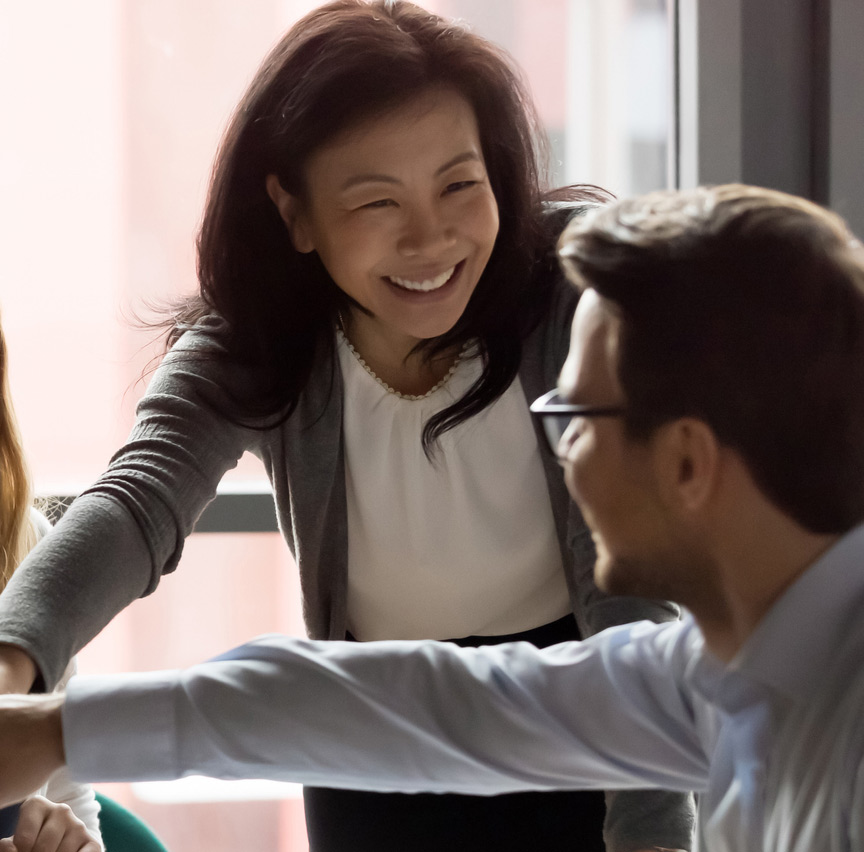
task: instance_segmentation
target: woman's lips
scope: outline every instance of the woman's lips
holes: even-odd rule
[[[392,284],[404,290],[420,293],[427,293],[437,291],[454,279],[456,273],[464,263],[462,260],[460,263],[446,270],[431,278],[420,280],[415,280],[404,278],[397,276],[387,276],[387,280]]]

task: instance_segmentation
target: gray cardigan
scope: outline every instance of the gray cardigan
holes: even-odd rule
[[[342,376],[332,356],[319,357],[294,413],[276,428],[257,429],[231,422],[222,412],[232,410],[232,401],[252,380],[242,368],[206,356],[218,347],[220,322],[212,318],[184,335],[155,373],[128,441],[114,456],[107,471],[77,499],[49,537],[42,541],[20,567],[0,600],[0,641],[22,646],[35,660],[47,688],[57,682],[71,657],[129,602],[154,590],[163,574],[175,570],[186,539],[224,474],[247,449],[262,459],[272,484],[280,528],[296,560],[300,572],[306,628],[311,638],[343,639],[346,631],[347,556],[347,518],[342,432]],[[543,459],[573,609],[584,636],[611,625],[646,618],[659,621],[677,618],[677,610],[672,604],[600,594],[592,580],[594,553],[590,535],[567,493],[559,465],[547,452]],[[639,806],[622,806],[634,794],[619,794],[606,823],[615,849],[689,846],[691,813],[678,796],[640,793]],[[570,322],[576,299],[574,291],[561,280],[550,314],[525,343],[520,377],[528,402],[553,387],[568,348]]]

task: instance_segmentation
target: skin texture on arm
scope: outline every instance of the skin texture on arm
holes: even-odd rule
[[[50,776],[65,763],[61,715],[61,710],[64,700],[64,695],[7,695],[0,698],[0,709],[3,723],[0,729],[0,776],[3,780],[3,786],[0,792],[0,808],[23,800],[46,783]]]
[[[0,693],[28,693],[36,677],[37,669],[31,657],[23,650],[13,645],[5,644],[0,644]]]

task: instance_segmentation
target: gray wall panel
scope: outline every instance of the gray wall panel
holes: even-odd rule
[[[678,0],[678,149],[680,186],[737,181],[767,186],[798,194],[829,205],[846,217],[859,235],[864,232],[864,0]]]
[[[858,235],[864,238],[864,2],[860,0],[832,0],[830,28],[831,48],[830,77],[830,125],[829,138],[830,158],[828,167],[829,199],[830,206],[845,217]]]

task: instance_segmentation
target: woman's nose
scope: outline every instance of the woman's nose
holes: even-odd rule
[[[456,242],[455,229],[451,223],[434,210],[419,210],[413,212],[406,224],[399,240],[399,251],[405,256],[436,256]]]

